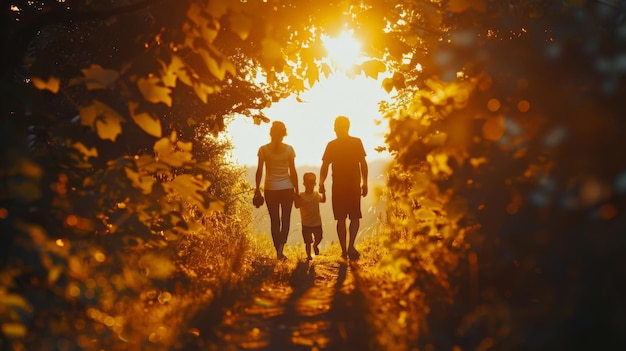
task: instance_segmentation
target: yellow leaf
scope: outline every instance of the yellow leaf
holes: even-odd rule
[[[155,180],[152,176],[148,175],[141,175],[140,173],[136,172],[129,168],[125,166],[124,170],[128,179],[132,182],[133,186],[138,189],[144,194],[149,194],[152,192],[152,188],[155,182]]]
[[[6,292],[2,292],[0,295],[0,304],[13,309],[18,309],[26,311],[32,311],[32,307],[24,297],[20,295],[16,294],[6,294]]]
[[[78,151],[82,154],[84,159],[86,160],[90,157],[96,157],[98,156],[98,152],[96,147],[88,148],[81,142],[77,142],[77,143],[72,144],[72,148],[76,149]]]
[[[170,182],[162,183],[163,188],[170,194],[176,194],[180,196],[190,203],[200,206],[205,210],[209,210],[213,209],[218,210],[220,205],[218,203],[211,205],[214,201],[209,201],[206,192],[211,183],[208,181],[201,178],[201,177],[188,174],[184,174],[178,176]]]
[[[229,18],[229,22],[230,24],[229,29],[236,34],[243,40],[247,39],[248,36],[252,27],[252,20],[247,16],[241,13],[233,13]]]
[[[448,10],[455,13],[459,13],[464,12],[470,9],[474,9],[478,12],[484,12],[486,9],[486,5],[484,0],[450,0],[448,3]]]
[[[59,265],[56,265],[51,267],[48,271],[48,283],[50,284],[54,284],[58,279],[64,271],[64,267]]]
[[[224,210],[224,202],[219,200],[214,200],[210,202],[209,209],[210,211],[219,212],[223,212]]]
[[[360,65],[362,66],[361,67],[367,76],[372,78],[374,79],[378,79],[378,74],[386,71],[386,66],[382,61],[376,60],[369,60]]]
[[[167,87],[160,84],[162,83],[160,79],[156,77],[151,77],[149,78],[139,78],[137,83],[139,89],[146,100],[153,103],[163,103],[169,107],[171,107],[172,99],[170,95],[171,89]]]
[[[392,78],[385,78],[382,82],[382,86],[387,93],[389,93],[393,90],[394,86],[394,82]]]
[[[95,99],[91,105],[79,107],[79,110],[81,118],[81,124],[88,126],[97,132],[98,136],[102,139],[108,139],[112,141],[115,141],[117,137],[121,132],[121,123],[126,120],[114,110],[108,106],[96,100]]]
[[[218,20],[210,19],[203,19],[200,26],[201,34],[201,38],[205,40],[210,43],[214,43],[213,42],[219,33],[220,27],[220,23]]]
[[[181,67],[177,65],[184,66],[182,62],[179,58],[175,56],[169,64],[167,64],[159,59],[159,61],[164,69],[164,71],[161,77],[163,84],[167,87],[173,88],[176,87],[177,76],[177,72]]]
[[[193,84],[193,88],[196,94],[204,103],[208,103],[208,95],[215,93],[217,91],[217,87],[215,86],[210,86],[205,84],[201,82],[196,82],[198,83]]]
[[[219,18],[226,14],[228,10],[230,1],[232,0],[211,0],[206,8],[207,11],[209,15],[210,15],[214,18]]]
[[[309,65],[307,69],[306,78],[307,76],[308,83],[311,88],[315,83],[315,82],[319,81],[319,73],[316,66],[312,65]]]
[[[96,64],[92,64],[90,68],[86,68],[81,70],[81,71],[85,77],[86,86],[88,90],[105,89],[113,83],[119,78],[119,74],[116,70],[104,69],[100,66]]]
[[[192,80],[190,75],[187,70],[187,67],[183,60],[178,56],[172,56],[172,60],[168,68],[168,73],[164,79],[164,83],[166,86],[173,87],[175,86],[175,82],[171,82],[169,77],[170,71],[174,75],[183,83],[189,86],[193,85],[192,84]]]
[[[2,332],[7,338],[12,339],[16,339],[25,337],[27,330],[26,326],[24,324],[12,322],[6,322],[8,323],[3,323],[1,327]]]
[[[81,106],[80,105],[79,110],[81,125],[83,125],[88,126],[95,130],[95,121],[97,116],[97,112],[96,107],[92,104],[93,105]]]
[[[202,56],[208,68],[212,75],[220,80],[223,80],[225,73],[222,69],[217,60],[207,53],[203,52],[202,51]]]
[[[236,74],[236,68],[233,62],[225,57],[222,60],[221,65],[222,69],[227,73],[229,73],[233,76],[237,75]]]
[[[184,151],[176,150],[174,146],[175,140],[173,141],[168,138],[163,138],[154,143],[154,150],[157,155],[159,161],[160,161],[174,167],[179,167],[192,160],[192,154],[188,151]]]
[[[37,89],[42,90],[48,90],[56,94],[58,91],[60,87],[60,81],[59,79],[55,77],[50,77],[46,82],[42,79],[37,77],[33,77],[32,80],[33,84]]]
[[[162,136],[162,128],[160,119],[154,117],[146,112],[137,113],[137,108],[139,104],[131,101],[129,104],[129,112],[134,122],[145,132],[150,135],[158,138]]]
[[[144,268],[147,276],[154,279],[165,279],[172,275],[175,272],[176,268],[175,264],[173,263],[171,259],[164,255],[160,255],[152,253],[148,253],[141,257],[139,261],[140,267]]]
[[[275,40],[271,38],[266,38],[261,42],[262,50],[262,55],[267,61],[272,62],[282,57],[282,53],[280,44]]]
[[[326,78],[330,77],[329,76],[332,72],[332,68],[327,63],[323,63],[321,66],[321,70],[325,77]]]

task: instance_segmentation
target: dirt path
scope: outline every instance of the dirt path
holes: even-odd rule
[[[368,319],[369,304],[355,282],[354,272],[359,268],[355,263],[349,263],[334,257],[318,256],[312,261],[277,262],[259,289],[249,298],[240,301],[236,299],[230,308],[225,310],[221,320],[213,330],[213,340],[209,341],[206,349],[214,350],[371,350],[372,333]]]

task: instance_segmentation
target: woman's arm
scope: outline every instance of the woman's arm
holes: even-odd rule
[[[294,192],[297,196],[299,193],[299,189],[297,172],[296,171],[294,157],[290,157],[289,160],[289,174],[291,182],[294,187]]]
[[[255,193],[260,193],[260,185],[262,178],[263,172],[264,160],[261,155],[259,150],[258,161],[258,163],[255,178]]]

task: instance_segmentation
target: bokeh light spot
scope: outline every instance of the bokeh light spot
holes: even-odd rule
[[[484,138],[488,140],[495,141],[499,140],[503,136],[505,129],[505,124],[504,119],[501,115],[496,117],[492,117],[487,120],[483,126],[482,130]]]
[[[81,292],[79,287],[75,285],[71,285],[68,289],[68,294],[73,297],[77,297],[79,296]]]
[[[517,106],[519,111],[525,113],[523,112],[528,112],[530,108],[530,104],[529,101],[525,100],[521,100],[518,104]]]
[[[66,218],[65,222],[67,226],[73,227],[77,225],[78,223],[78,217],[75,215],[68,215]]]
[[[488,110],[492,112],[495,112],[499,110],[501,106],[501,104],[499,100],[495,98],[492,98],[488,100],[487,105]]]
[[[614,218],[617,214],[617,210],[616,209],[613,205],[609,204],[605,204],[599,208],[597,213],[598,217],[602,219],[607,220]]]

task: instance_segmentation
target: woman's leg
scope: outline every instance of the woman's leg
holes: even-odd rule
[[[281,221],[280,235],[282,239],[282,243],[286,244],[288,236],[290,229],[290,218],[294,200],[293,195],[293,189],[287,189],[285,190],[281,190],[280,202],[281,212]]]
[[[280,199],[278,195],[278,191],[266,190],[265,193],[265,198],[268,211],[270,217],[271,229],[271,233],[274,245],[274,247],[278,249],[280,244],[282,244],[280,221],[279,211]]]

